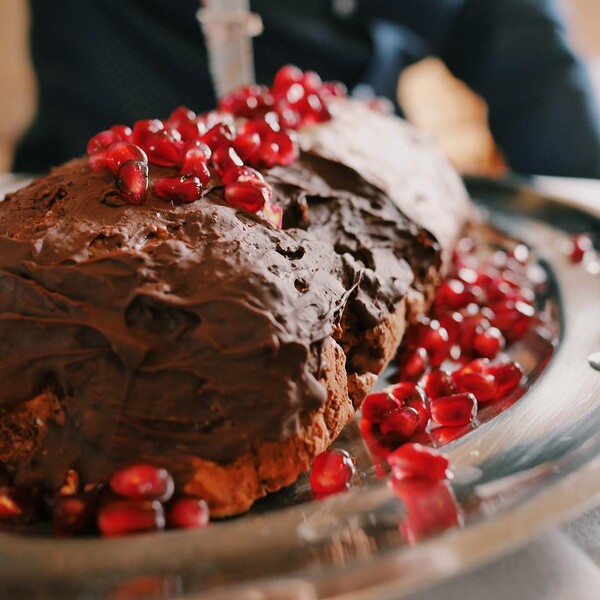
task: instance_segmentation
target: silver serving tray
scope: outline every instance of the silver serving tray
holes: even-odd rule
[[[576,268],[568,262],[564,250],[571,232],[590,231],[600,248],[600,216],[536,193],[522,184],[469,180],[469,190],[492,224],[511,236],[524,240],[534,251],[549,279],[540,301],[551,318],[510,351],[526,368],[528,381],[524,396],[480,412],[481,425],[445,446],[457,473],[452,486],[419,493],[419,501],[441,504],[440,514],[429,523],[412,524],[404,503],[379,474],[353,421],[336,444],[346,448],[357,458],[356,486],[348,492],[319,501],[312,500],[306,479],[258,504],[250,515],[219,523],[200,531],[176,531],[114,539],[55,540],[47,537],[0,534],[0,598],[109,598],[113,599],[154,598],[314,600],[318,599],[393,600],[489,561],[523,544],[547,528],[600,503],[600,370],[600,357],[589,358],[600,351],[600,268],[597,260]]]

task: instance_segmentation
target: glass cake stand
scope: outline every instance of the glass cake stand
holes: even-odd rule
[[[393,600],[488,561],[525,543],[543,530],[600,502],[600,268],[596,260],[582,266],[571,266],[563,251],[572,233],[589,231],[600,248],[600,215],[534,192],[522,184],[469,180],[469,190],[490,223],[504,233],[527,242],[538,258],[539,271],[547,276],[546,288],[538,299],[550,318],[511,349],[511,356],[524,366],[529,381],[525,393],[479,412],[479,426],[445,445],[457,474],[451,484],[426,484],[414,490],[394,489],[371,459],[356,422],[351,422],[335,445],[349,450],[357,462],[356,485],[346,493],[314,501],[306,478],[258,503],[250,514],[218,523],[200,531],[172,531],[114,539],[55,540],[48,537],[0,534],[0,598],[106,598],[122,600],[154,598],[313,600],[320,599]],[[495,244],[498,234],[487,232],[489,244]]]

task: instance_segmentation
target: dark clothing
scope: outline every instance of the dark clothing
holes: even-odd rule
[[[255,59],[258,82],[269,82],[280,65],[288,63],[316,70],[325,79],[341,79],[351,89],[362,81],[371,85],[376,93],[394,99],[400,69],[428,55],[438,55],[456,75],[484,96],[489,105],[491,129],[514,170],[526,173],[600,177],[600,119],[585,70],[567,44],[560,15],[554,0],[254,0],[251,7],[262,16],[266,32],[255,40]],[[114,123],[131,123],[139,118],[166,117],[174,107],[183,104],[201,112],[215,105],[204,43],[195,15],[199,0],[32,0],[32,56],[39,80],[39,109],[37,117],[18,147],[14,168],[20,171],[42,171],[84,151],[88,137]]]

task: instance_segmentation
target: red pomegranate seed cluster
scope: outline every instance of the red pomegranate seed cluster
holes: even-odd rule
[[[498,250],[484,258],[477,258],[471,240],[462,239],[455,253],[452,272],[441,284],[430,316],[421,319],[409,328],[400,362],[400,383],[384,391],[368,395],[362,406],[361,431],[372,451],[380,456],[388,456],[391,450],[411,441],[430,441],[429,431],[455,432],[475,423],[478,411],[482,405],[509,397],[521,384],[524,372],[518,363],[499,359],[506,346],[523,338],[537,315],[533,305],[534,291],[527,277],[529,254],[527,247],[519,243],[509,252]],[[457,435],[436,435],[438,444],[450,440]]]
[[[82,486],[78,474],[73,470],[69,471],[64,483],[56,493],[45,497],[36,489],[0,485],[0,524],[19,525],[33,524],[43,518],[46,511],[50,513],[53,533],[60,537],[68,537],[96,530],[105,536],[120,536],[135,533],[163,530],[166,526],[173,528],[199,528],[209,524],[209,512],[207,504],[201,499],[193,497],[183,497],[173,498],[174,490],[173,478],[166,469],[147,464],[135,464],[119,470],[110,478],[108,487],[91,484]]]
[[[452,271],[439,287],[431,315],[422,319],[412,327],[407,336],[407,351],[403,356],[400,367],[402,380],[418,381],[427,370],[439,368],[444,361],[450,360],[463,362],[479,357],[494,359],[507,345],[523,338],[535,320],[536,312],[533,303],[535,296],[533,287],[527,276],[528,258],[529,253],[526,246],[520,243],[509,252],[498,250],[484,258],[476,258],[471,240],[465,238],[459,242],[454,258]]]
[[[172,499],[175,487],[172,476],[166,469],[147,464],[133,464],[114,473],[109,482],[110,489],[117,497],[104,502],[99,509],[97,517],[98,530],[105,536],[116,536],[145,531],[155,531],[164,529],[166,525],[176,528],[193,528],[207,526],[209,518],[208,506],[200,498],[184,497]]]
[[[286,65],[278,71],[270,88],[252,85],[225,96],[219,103],[219,109],[248,119],[260,118],[270,113],[276,116],[282,127],[296,129],[306,123],[323,122],[331,118],[326,101],[332,96],[345,96],[347,92],[346,87],[338,82],[323,82],[317,73],[310,71],[304,71],[292,65]]]
[[[186,107],[178,107],[166,120],[152,119],[137,121],[132,128],[124,125],[116,125],[93,136],[87,146],[90,166],[96,172],[108,170],[115,176],[115,186],[121,196],[132,204],[144,204],[150,187],[149,164],[177,168],[179,175],[159,177],[152,185],[154,195],[173,203],[190,203],[200,199],[213,180],[215,185],[224,185],[225,200],[233,207],[255,212],[262,211],[266,220],[279,229],[282,224],[282,209],[272,203],[272,189],[256,169],[291,164],[299,157],[299,148],[295,130],[305,123],[326,121],[331,118],[326,102],[329,97],[346,94],[345,86],[337,83],[323,83],[317,74],[288,65],[279,70],[271,87],[252,85],[230,94],[221,100],[218,111],[197,115]],[[236,125],[233,116],[244,121]]]

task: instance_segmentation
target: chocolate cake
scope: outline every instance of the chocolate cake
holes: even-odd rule
[[[425,139],[395,117],[378,114],[350,100],[339,99],[331,105],[332,120],[300,128],[301,151],[296,161],[260,169],[273,194],[272,203],[284,212],[280,229],[262,213],[234,207],[227,201],[222,178],[214,171],[199,200],[187,203],[168,202],[156,192],[158,179],[179,176],[179,166],[150,165],[148,194],[143,204],[133,205],[116,192],[114,176],[107,170],[92,170],[87,158],[74,159],[0,202],[0,373],[0,462],[14,485],[58,489],[69,469],[76,469],[84,483],[102,483],[119,467],[138,461],[168,467],[180,491],[206,499],[215,517],[246,511],[258,497],[292,483],[337,436],[399,347],[407,320],[421,314],[431,301],[451,248],[468,214],[466,195],[458,177]]]

